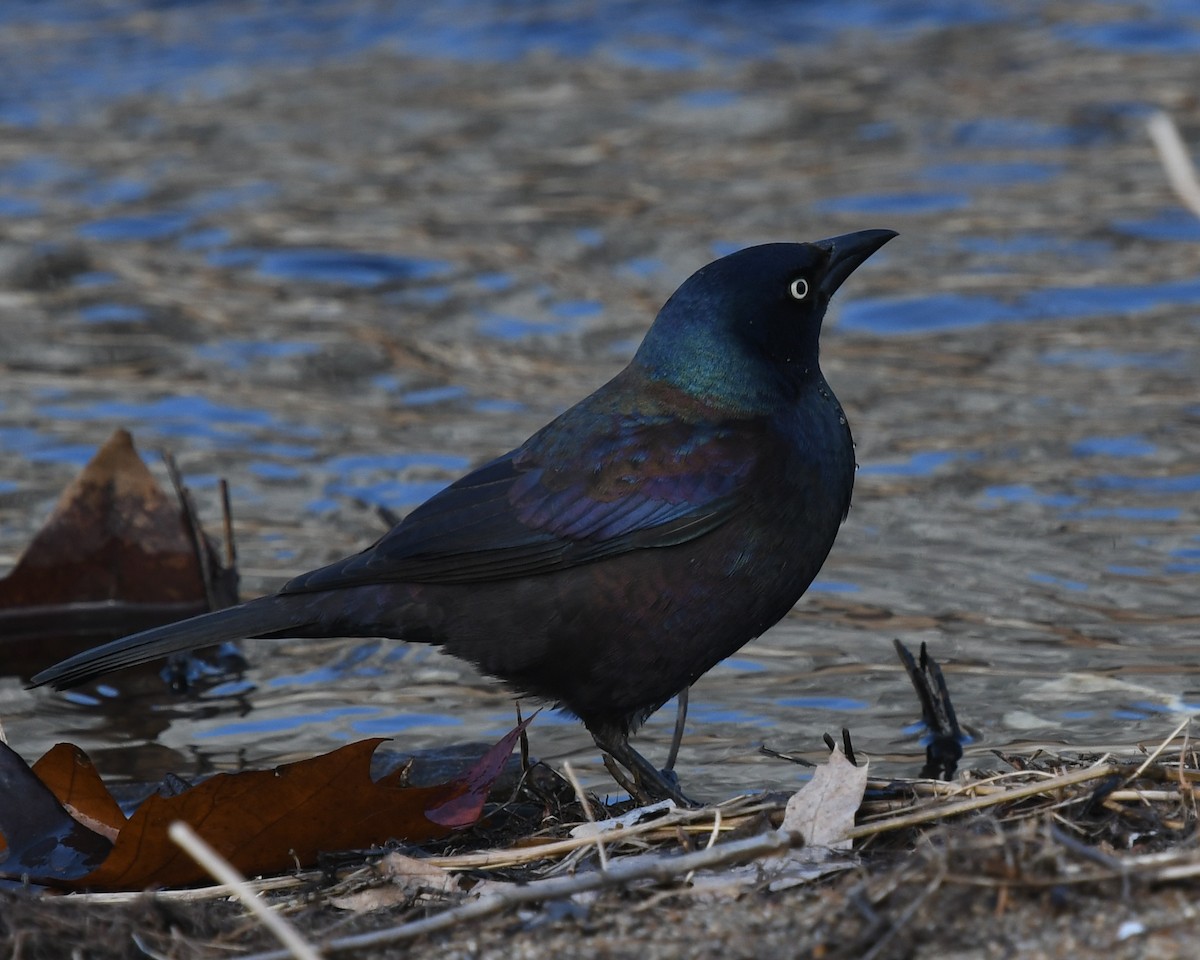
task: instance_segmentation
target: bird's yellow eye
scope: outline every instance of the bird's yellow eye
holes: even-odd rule
[[[810,286],[807,280],[803,278],[797,278],[790,283],[789,290],[791,297],[798,301],[804,300],[808,295],[810,290]]]

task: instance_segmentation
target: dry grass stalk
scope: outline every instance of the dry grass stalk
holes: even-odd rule
[[[1037,782],[989,792],[985,795],[950,803],[932,804],[921,809],[860,825],[847,833],[852,840],[944,819],[1017,800],[1051,794],[1063,788],[1101,779],[1121,772],[1121,768],[1112,764],[1103,764]]]
[[[757,859],[782,851],[800,842],[800,836],[778,831],[771,832],[683,855],[639,858],[633,863],[615,863],[606,871],[533,881],[459,905],[436,915],[383,930],[335,939],[322,944],[322,949],[329,953],[367,949],[397,943],[450,928],[464,922],[492,915],[518,904],[559,899],[604,888],[623,886],[642,880],[666,882],[700,869],[709,869]],[[288,960],[288,951],[274,951],[249,955],[242,960]]]
[[[322,960],[320,952],[310,945],[293,925],[269,906],[247,885],[244,877],[227,861],[222,857],[187,824],[177,820],[169,829],[170,838],[242,903],[287,948],[282,955],[300,960]]]
[[[890,835],[907,848],[913,839],[902,831],[917,829],[918,850],[932,849],[942,865],[932,864],[925,901],[945,885],[984,886],[1005,891],[1117,881],[1178,882],[1200,877],[1200,852],[1178,849],[1178,835],[1195,820],[1195,784],[1200,778],[1195,754],[1189,752],[1185,721],[1135,763],[1105,756],[1087,761],[1042,754],[1023,760],[1020,765],[1040,764],[1044,769],[1020,769],[956,782],[873,780],[869,787],[886,798],[865,802],[849,838],[881,840]],[[562,871],[598,842],[595,834],[557,839],[524,836],[502,849],[426,858],[430,866],[450,870],[532,869],[533,879],[521,885],[497,884],[476,899],[449,903],[440,913],[373,933],[328,940],[318,946],[326,952],[382,947],[499,913],[521,904],[567,898],[590,891],[657,882],[663,896],[684,892],[695,871],[767,858],[798,842],[794,836],[768,827],[781,821],[783,798],[742,797],[703,810],[669,809],[655,819],[604,831],[605,869],[569,876]],[[994,833],[984,840],[994,861],[999,850],[1014,872],[997,874],[951,866],[938,836],[965,838],[989,823]],[[266,891],[306,890],[303,897],[276,902],[276,909],[311,907],[311,886],[321,878],[313,874],[243,885],[247,908]],[[1131,855],[1114,853],[1111,844],[1123,842],[1112,824],[1170,849]],[[996,811],[993,819],[967,821],[965,832],[931,833],[930,826],[984,810]],[[328,897],[344,885],[378,882],[365,867],[344,872],[336,887],[323,889]],[[228,896],[229,888],[222,886],[199,891],[170,892],[159,896],[184,899]],[[901,914],[879,933],[893,942],[912,915]],[[705,836],[704,849],[679,853],[688,836]],[[761,830],[751,837],[719,843],[720,836],[736,831]],[[256,960],[297,956],[286,950],[257,955]],[[559,836],[574,825],[563,821],[553,828]],[[120,899],[110,895],[87,897],[94,900]],[[1170,746],[1183,734],[1182,748]]]
[[[1172,118],[1163,111],[1156,111],[1147,122],[1148,132],[1158,152],[1169,183],[1184,206],[1196,215],[1200,217],[1200,184],[1189,152]]]
[[[1184,717],[1170,734],[1152,751],[1138,768],[1124,780],[1127,784],[1138,778],[1159,758],[1170,743],[1190,726],[1191,716],[1189,715]],[[1181,751],[1181,763],[1183,755]]]
[[[574,790],[578,801],[589,823],[594,826],[596,822],[590,803],[570,763],[566,761],[563,766],[565,775]],[[601,831],[596,831],[594,838],[602,872],[608,870],[608,859]]]

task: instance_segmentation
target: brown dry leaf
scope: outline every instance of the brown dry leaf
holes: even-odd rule
[[[138,454],[128,431],[117,430],[62,494],[52,514],[0,585],[0,631],[6,639],[106,635],[112,636],[206,611],[210,606],[194,538],[180,506],[164,492]],[[217,606],[236,602],[236,573],[222,569],[206,538],[203,552]],[[50,656],[39,646],[40,661]],[[6,652],[6,662],[16,652]]]
[[[33,773],[44,783],[73,818],[92,831],[114,841],[128,820],[105,786],[90,759],[79,747],[68,743],[58,743],[32,766]]]
[[[173,797],[151,796],[141,805],[121,831],[110,855],[97,869],[79,879],[63,883],[50,876],[44,881],[69,889],[126,890],[194,884],[206,880],[208,875],[167,837],[169,824],[182,819],[245,875],[276,873],[315,863],[319,853],[368,847],[394,839],[418,842],[439,838],[479,818],[489,789],[501,771],[524,725],[509,733],[464,774],[444,784],[428,787],[401,787],[392,776],[377,782],[370,779],[370,759],[381,738],[357,742],[322,756],[269,770],[218,775]]]
[[[203,584],[189,536],[177,505],[168,498],[139,456],[127,431],[118,429],[62,494],[50,518],[32,541],[10,574],[0,582],[0,606],[32,606],[88,600],[120,599],[134,602],[191,601],[203,598]]]

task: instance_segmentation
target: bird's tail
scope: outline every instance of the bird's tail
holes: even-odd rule
[[[226,641],[278,633],[302,627],[314,619],[306,604],[295,602],[297,598],[276,595],[263,597],[247,603],[139,632],[80,653],[64,660],[32,677],[30,686],[51,685],[58,690],[73,687],[105,673],[133,666],[174,653],[212,645]]]

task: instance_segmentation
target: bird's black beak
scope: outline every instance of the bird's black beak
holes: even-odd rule
[[[887,242],[899,234],[895,231],[884,229],[871,229],[848,234],[815,242],[813,245],[829,252],[830,259],[819,285],[821,293],[827,300],[856,269]]]

